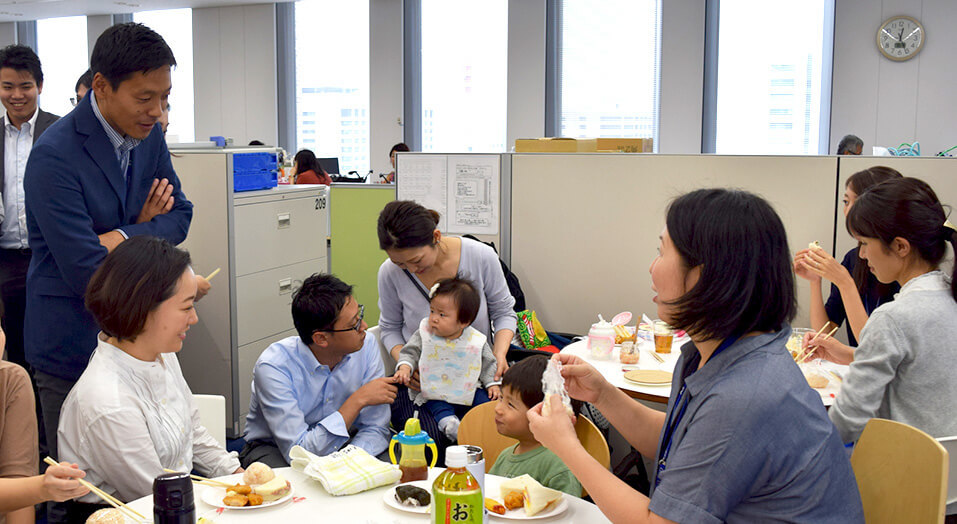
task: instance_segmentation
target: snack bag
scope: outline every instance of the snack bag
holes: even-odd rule
[[[536,349],[545,346],[552,345],[544,328],[538,320],[534,311],[526,310],[517,313],[518,323],[518,334],[523,346],[527,349]]]

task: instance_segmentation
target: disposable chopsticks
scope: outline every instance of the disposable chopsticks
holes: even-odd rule
[[[813,353],[813,349],[817,347],[816,345],[811,346],[817,339],[818,335],[814,335],[816,336],[808,343],[808,347],[800,359],[796,359],[796,363],[800,364],[806,361]],[[827,339],[831,337],[839,328],[839,326],[835,326],[832,330],[821,339],[822,341]]]
[[[90,489],[95,494],[118,510],[139,521],[145,521],[149,522],[150,520],[129,506],[85,480],[83,479],[75,479],[82,485]],[[50,457],[45,457],[44,462],[52,466],[60,465]]]

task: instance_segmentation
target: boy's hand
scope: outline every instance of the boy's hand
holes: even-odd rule
[[[488,395],[491,400],[498,400],[502,395],[500,386],[494,385],[487,388]]]
[[[393,376],[396,383],[400,383],[404,385],[408,386],[410,381],[410,368],[406,365],[400,365],[396,370]]]

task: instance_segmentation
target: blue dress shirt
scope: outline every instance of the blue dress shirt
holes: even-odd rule
[[[338,450],[350,439],[350,432],[338,410],[357,389],[374,379],[384,376],[384,369],[374,335],[367,332],[362,348],[357,352],[347,355],[332,369],[319,363],[311,351],[298,336],[289,337],[272,344],[261,354],[254,368],[251,399],[244,437],[247,441],[258,440],[273,441],[288,460],[289,452],[294,445],[298,445],[315,454],[323,456]],[[353,424],[352,443],[376,457],[387,448],[391,435],[389,428],[390,408],[388,404],[362,408]]]

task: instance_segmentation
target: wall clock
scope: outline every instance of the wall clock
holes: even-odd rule
[[[926,38],[926,34],[922,24],[912,17],[904,16],[895,16],[883,22],[877,33],[877,45],[883,55],[890,60],[899,61],[904,61],[914,57],[920,52]]]

